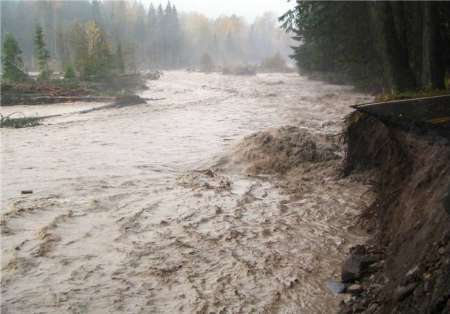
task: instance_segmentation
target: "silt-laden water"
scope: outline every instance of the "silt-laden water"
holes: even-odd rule
[[[218,74],[168,72],[161,80],[148,82],[149,89],[140,96],[161,100],[125,108],[101,110],[80,114],[69,112],[62,116],[48,119],[41,126],[23,129],[2,129],[2,218],[2,313],[329,313],[335,311],[340,299],[327,292],[326,280],[339,275],[339,265],[348,247],[363,240],[364,236],[353,231],[354,218],[369,200],[368,187],[323,170],[303,174],[294,194],[284,188],[284,178],[265,175],[251,176],[232,164],[222,168],[218,166],[230,157],[236,144],[249,134],[287,125],[299,126],[314,134],[329,136],[340,133],[344,115],[351,111],[349,106],[369,99],[345,87],[329,85],[292,74],[259,74],[254,77],[225,76]],[[21,190],[34,190],[32,195],[21,195]]]

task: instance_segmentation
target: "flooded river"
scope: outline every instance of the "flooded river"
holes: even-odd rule
[[[287,183],[287,176],[250,175],[232,161],[234,148],[244,137],[257,132],[289,125],[300,127],[313,134],[328,137],[338,134],[350,105],[368,100],[367,96],[355,93],[349,88],[310,81],[295,74],[260,74],[254,77],[244,77],[178,72],[168,72],[161,80],[148,82],[149,89],[140,96],[158,100],[135,106],[78,113],[69,110],[60,116],[46,119],[43,125],[34,128],[1,130],[2,217],[2,313],[332,313],[341,300],[326,290],[326,280],[339,276],[340,262],[350,246],[366,238],[351,227],[359,211],[370,201],[369,187],[349,178],[340,179],[334,166],[304,171],[300,165],[295,172],[303,179]],[[34,194],[20,195],[22,190],[32,190]],[[53,113],[46,106],[45,115]]]

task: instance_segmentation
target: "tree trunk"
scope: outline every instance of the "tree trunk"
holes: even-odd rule
[[[370,10],[375,37],[376,45],[383,62],[384,73],[386,85],[394,91],[399,92],[409,90],[414,90],[417,86],[414,74],[409,64],[409,60],[408,47],[405,41],[405,36],[400,36],[395,23],[404,23],[403,12],[400,7],[393,10],[393,6],[388,2],[375,2],[370,4]]]
[[[442,40],[439,27],[440,22],[439,20],[438,7],[435,3],[425,2],[423,5],[423,31],[422,38],[423,42],[422,59],[422,65],[421,88],[428,88],[441,89],[445,88],[445,67],[444,56],[442,52]]]
[[[398,91],[414,90],[417,86],[415,77],[409,62],[409,53],[406,38],[406,30],[403,29],[405,24],[404,13],[404,3],[399,4],[388,2],[385,6],[384,14],[386,14],[384,26],[384,33],[389,61],[393,70],[394,89]]]

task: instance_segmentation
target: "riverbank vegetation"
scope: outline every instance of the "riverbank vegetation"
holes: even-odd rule
[[[213,19],[197,13],[179,13],[176,7],[169,2],[165,5],[146,5],[142,2],[82,0],[74,1],[1,1],[2,34],[2,105],[41,103],[43,95],[48,97],[85,96],[114,96],[128,93],[134,89],[145,88],[145,78],[160,78],[160,69],[194,68],[207,72],[239,68],[251,69],[275,56],[284,69],[289,49],[289,36],[278,27],[276,17],[271,14],[264,15],[250,24],[245,19],[235,16],[223,16]],[[140,72],[151,72],[140,77]]]
[[[3,44],[2,65],[2,82],[1,86],[2,96],[2,105],[32,104],[72,101],[88,98],[98,100],[95,96],[115,96],[124,94],[139,88],[145,88],[144,78],[137,74],[125,74],[125,69],[122,50],[120,43],[115,53],[111,51],[110,45],[103,30],[94,22],[88,22],[84,24],[76,24],[71,34],[72,50],[73,58],[71,62],[64,64],[64,74],[53,73],[49,65],[51,56],[47,48],[43,29],[38,23],[35,29],[34,46],[34,52],[38,73],[34,77],[26,72],[20,47],[12,34],[6,34]]]
[[[339,2],[299,1],[295,7],[280,18],[285,28],[293,32],[298,43],[294,49],[293,56],[301,72],[311,74],[320,73],[321,77],[335,82],[352,84],[364,89],[386,94],[390,94],[414,90],[440,90],[448,88],[447,80],[450,70],[450,6],[444,2],[390,2],[386,1],[368,2]]]

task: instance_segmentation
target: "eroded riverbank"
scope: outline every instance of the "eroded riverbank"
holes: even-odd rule
[[[162,100],[131,107],[67,115],[46,120],[45,125],[21,130],[2,130],[2,308],[4,312],[96,313],[127,312],[131,313],[220,312],[316,313],[336,311],[339,300],[326,290],[325,280],[338,274],[341,260],[349,247],[366,238],[351,228],[355,217],[372,199],[368,186],[349,178],[339,180],[337,173],[341,151],[336,147],[333,153],[339,158],[297,164],[280,175],[246,172],[253,159],[243,159],[244,167],[234,159],[234,148],[246,135],[292,124],[317,137],[333,142],[351,105],[369,99],[346,88],[307,80],[294,74],[267,74],[254,77],[242,77],[169,72],[161,80],[148,83],[150,89],[140,96]],[[20,190],[33,190],[34,194],[21,197]]]

